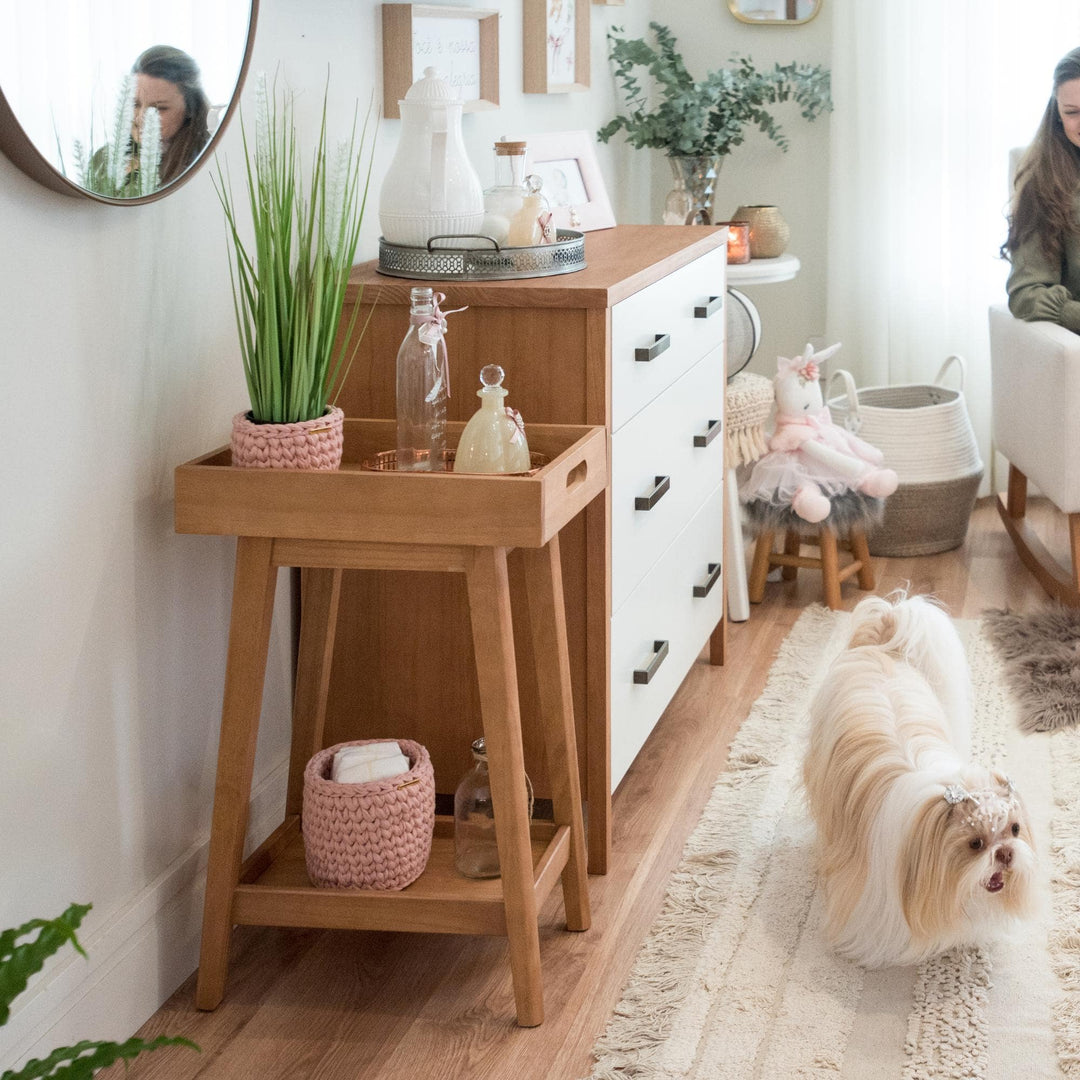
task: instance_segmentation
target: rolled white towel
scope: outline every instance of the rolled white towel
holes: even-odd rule
[[[331,781],[342,783],[356,783],[388,778],[409,771],[410,765],[408,757],[402,753],[399,744],[393,740],[343,748],[335,754],[331,771]]]

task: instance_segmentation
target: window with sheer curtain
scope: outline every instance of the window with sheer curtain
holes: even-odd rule
[[[1080,44],[1080,4],[1072,0],[928,0],[833,0],[833,111],[829,210],[828,339],[843,341],[845,362],[861,386],[930,381],[948,354],[960,353],[967,363],[965,394],[987,472],[983,491],[990,491],[990,380],[987,308],[1003,298],[1007,266],[997,254],[1007,228],[1009,150],[1031,139],[1049,96],[1054,65],[1066,52]]]

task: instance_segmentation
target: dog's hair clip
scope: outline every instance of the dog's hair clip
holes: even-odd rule
[[[951,805],[955,805],[963,802],[971,798],[970,794],[960,785],[947,785],[944,791],[944,797],[947,803]]]

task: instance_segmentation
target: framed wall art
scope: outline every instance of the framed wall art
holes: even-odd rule
[[[383,63],[383,117],[396,119],[400,117],[398,102],[428,66],[436,68],[441,76],[460,90],[466,112],[497,108],[499,104],[498,11],[453,6],[388,3],[382,5]]]
[[[590,18],[591,0],[523,0],[523,92],[550,94],[588,90],[590,77]]]
[[[595,153],[592,133],[585,130],[513,136],[527,145],[526,172],[542,177],[543,191],[551,207],[555,225],[559,228],[587,231],[613,227],[616,222]]]

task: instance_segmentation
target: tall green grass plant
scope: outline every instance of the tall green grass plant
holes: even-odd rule
[[[368,134],[374,111],[370,105],[358,136],[358,109],[350,137],[331,162],[327,139],[327,96],[324,92],[318,140],[305,178],[295,129],[293,93],[281,94],[263,78],[257,88],[255,142],[250,146],[242,112],[240,119],[245,161],[248,204],[254,228],[254,241],[245,242],[228,171],[219,160],[215,186],[226,217],[234,304],[252,416],[256,422],[289,423],[323,417],[344,381],[352,355],[348,349],[359,305],[354,306],[349,327],[336,348],[347,282],[357,246],[371,178],[373,133]]]

